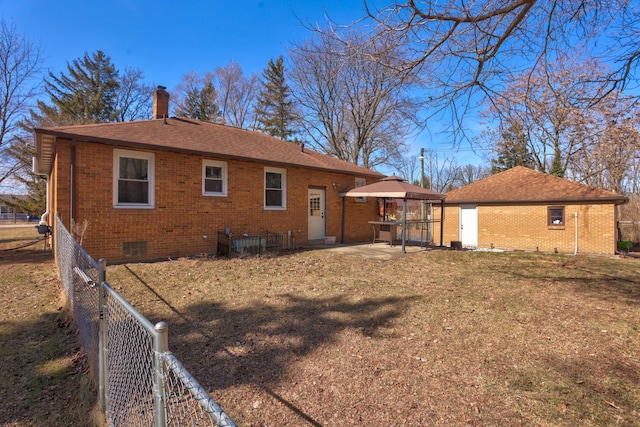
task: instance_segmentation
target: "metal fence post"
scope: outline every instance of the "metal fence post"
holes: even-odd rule
[[[153,379],[155,427],[166,427],[167,413],[165,393],[164,382],[165,377],[164,372],[162,354],[168,351],[168,324],[163,321],[156,324],[154,328],[156,332],[154,339],[155,352],[154,363],[154,377]]]
[[[108,383],[107,380],[108,376],[107,367],[107,323],[108,321],[107,312],[106,291],[104,287],[106,280],[106,259],[102,258],[99,261],[99,268],[98,272],[99,282],[98,286],[99,298],[99,326],[98,351],[99,397],[99,402],[100,408],[103,413],[106,411],[106,403]]]

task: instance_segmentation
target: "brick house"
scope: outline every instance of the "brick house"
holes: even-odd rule
[[[33,170],[48,178],[47,213],[44,219],[53,227],[56,212],[68,229],[73,224],[87,226],[81,244],[94,259],[105,257],[110,262],[138,259],[150,259],[215,253],[218,232],[225,230],[236,235],[267,231],[284,235],[284,247],[324,241],[325,236],[337,236],[337,241],[362,241],[371,238],[367,221],[377,219],[376,200],[360,201],[342,198],[339,194],[354,187],[379,180],[383,175],[304,147],[256,132],[184,118],[168,118],[169,95],[160,86],[154,96],[154,119],[142,121],[96,124],[35,129],[36,153]]]
[[[446,193],[445,201],[444,244],[449,245],[453,242],[461,242],[463,247],[488,248],[566,253],[601,254],[615,254],[617,242],[617,205],[625,203],[627,198],[618,194],[567,180],[519,166]]]

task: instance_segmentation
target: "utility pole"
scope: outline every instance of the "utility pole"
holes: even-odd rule
[[[433,152],[430,152],[429,167],[430,176],[429,183],[429,189],[432,190],[433,190],[433,167],[432,163],[433,157]]]
[[[420,155],[419,160],[420,158],[421,164],[421,187],[424,188],[425,188],[424,181],[424,148],[421,148]]]
[[[420,223],[421,235],[421,243],[424,239],[425,221],[426,220],[425,215],[425,201],[421,199],[421,219]],[[423,188],[425,187],[424,182],[424,148],[421,148],[419,160],[421,161],[421,187]]]

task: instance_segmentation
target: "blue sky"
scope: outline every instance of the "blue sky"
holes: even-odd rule
[[[0,0],[0,10],[5,20],[14,22],[18,30],[41,48],[46,58],[46,67],[57,73],[66,70],[66,63],[100,49],[110,56],[119,70],[129,66],[143,70],[147,81],[171,88],[178,84],[182,76],[194,70],[203,73],[235,61],[242,67],[246,74],[261,73],[270,59],[286,54],[288,46],[293,42],[305,39],[309,34],[302,23],[325,23],[325,12],[337,22],[349,22],[365,15],[363,0],[315,0],[299,1],[277,0],[188,0],[184,1],[114,0],[109,1],[65,0],[53,2],[49,0]]]
[[[6,22],[14,22],[18,31],[42,49],[46,69],[58,74],[67,70],[66,64],[89,53],[101,50],[110,57],[119,70],[129,67],[141,69],[147,82],[165,86],[171,90],[180,82],[182,76],[192,71],[203,73],[236,61],[246,74],[261,73],[269,61],[287,53],[288,47],[294,42],[306,39],[310,35],[305,25],[324,24],[326,14],[336,23],[345,24],[363,17],[365,12],[363,0],[186,0],[182,1],[160,0],[106,0],[101,1],[73,0],[0,0],[0,13]],[[425,132],[410,142],[416,155],[422,147],[438,150],[439,157],[452,155],[447,145],[432,141],[438,138],[437,134]],[[457,164],[479,163],[479,158],[468,150],[457,152]],[[386,2],[379,0],[368,0],[373,5]]]

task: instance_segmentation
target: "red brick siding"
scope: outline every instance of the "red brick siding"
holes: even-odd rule
[[[90,255],[97,259],[103,257],[112,262],[123,260],[122,242],[148,241],[148,258],[174,257],[216,252],[217,232],[229,227],[233,233],[250,233],[265,230],[284,234],[284,242],[286,247],[288,230],[292,232],[296,246],[307,244],[307,200],[309,186],[324,187],[326,191],[326,235],[336,236],[338,243],[341,237],[343,200],[338,193],[354,187],[355,177],[350,175],[276,166],[286,170],[287,210],[264,210],[264,165],[252,162],[207,158],[211,160],[226,161],[228,165],[228,197],[202,196],[202,156],[167,152],[155,152],[155,207],[151,209],[113,208],[113,146],[83,142],[76,145],[76,223],[88,221],[89,226],[82,244]],[[59,212],[64,223],[69,227],[70,217],[70,143],[59,140],[52,182],[55,191],[51,192],[53,212]],[[345,242],[369,240],[371,232],[367,221],[376,219],[376,199],[360,203],[349,197],[345,201]]]

